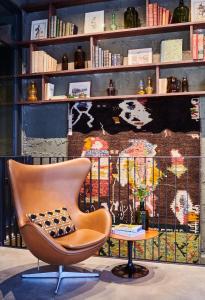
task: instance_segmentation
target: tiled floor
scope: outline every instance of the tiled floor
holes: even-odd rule
[[[80,270],[80,268],[99,271],[101,275],[99,279],[92,279],[88,280],[82,279],[64,279],[61,284],[58,296],[54,295],[56,283],[55,279],[22,280],[20,276],[23,271],[34,269],[36,270],[36,259],[26,250],[19,250],[7,248],[0,248],[0,299],[12,300],[15,299],[21,300],[52,299],[76,299],[82,300],[86,299],[107,300],[126,300],[130,299],[147,300],[205,300],[205,268],[198,266],[190,266],[166,264],[161,263],[139,262],[149,268],[150,272],[146,277],[136,280],[132,280],[122,279],[114,276],[110,271],[114,266],[119,264],[124,261],[116,259],[96,257],[93,257],[73,267]],[[41,263],[41,271],[54,268]]]

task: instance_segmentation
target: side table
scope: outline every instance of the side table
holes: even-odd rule
[[[140,278],[146,276],[149,272],[149,270],[143,266],[139,265],[133,264],[132,256],[133,244],[134,241],[146,240],[151,239],[157,237],[159,233],[158,232],[157,230],[152,230],[148,229],[150,230],[145,231],[145,233],[139,234],[133,237],[129,237],[125,235],[111,233],[109,237],[115,239],[120,240],[127,241],[128,245],[128,263],[117,266],[112,269],[112,273],[117,276],[119,277],[128,278]]]

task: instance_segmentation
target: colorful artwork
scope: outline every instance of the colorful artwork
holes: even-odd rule
[[[84,140],[84,144],[81,156],[83,157],[87,157],[91,158],[92,166],[91,171],[88,176],[86,180],[86,187],[88,188],[88,192],[87,197],[92,196],[93,201],[98,201],[99,197],[104,197],[108,196],[109,188],[109,181],[110,173],[109,168],[113,167],[109,163],[109,148],[108,143],[104,140],[100,138],[96,137],[89,137]],[[89,188],[92,183],[92,189]]]
[[[188,192],[185,190],[178,190],[174,199],[170,206],[174,214],[180,223],[180,224],[189,226],[192,232],[197,233],[199,230],[199,205],[193,205],[193,203]]]
[[[151,122],[152,120],[150,117],[150,113],[146,110],[145,106],[142,104],[137,100],[125,100],[119,104],[119,106],[122,110],[121,114],[120,112],[120,117],[122,118],[128,123],[134,126],[138,129],[140,129],[145,125]]]
[[[191,116],[192,120],[194,120],[198,122],[200,119],[200,109],[199,107],[200,103],[198,98],[194,98],[191,100],[191,104],[193,105],[190,110],[191,110]]]
[[[111,211],[113,223],[124,222],[134,222],[135,212],[139,202],[136,195],[136,187],[142,184],[151,191],[146,198],[146,206],[150,215],[150,221],[153,227],[161,226],[161,228],[178,229],[195,232],[199,229],[197,217],[197,211],[199,203],[199,172],[200,166],[198,160],[190,158],[200,156],[199,122],[192,119],[191,112],[193,105],[191,96],[190,99],[160,99],[160,106],[158,101],[136,102],[131,101],[101,102],[93,103],[88,112],[92,117],[91,128],[88,124],[90,117],[83,112],[80,118],[77,110],[73,108],[73,135],[69,140],[68,155],[73,156],[86,156],[92,159],[92,169],[86,181],[85,188],[81,195],[82,209],[96,209],[102,205]],[[192,204],[192,209],[188,210],[187,216],[179,213],[175,213],[174,201],[177,190],[188,191]],[[140,114],[144,109],[143,117],[136,117],[136,107],[140,108]],[[144,123],[138,124],[138,120],[144,120]]]
[[[176,149],[172,149],[174,150],[171,150],[171,160],[172,164],[171,167],[168,168],[168,171],[172,172],[178,178],[180,178],[187,170],[187,169],[184,165],[184,157],[178,152],[180,151]]]

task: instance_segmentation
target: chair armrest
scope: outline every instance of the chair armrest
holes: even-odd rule
[[[78,214],[77,220],[76,227],[83,229],[90,229],[98,231],[106,235],[107,236],[109,236],[111,230],[112,224],[112,220],[111,215],[108,210],[105,209],[105,208],[101,208],[91,213],[84,213],[80,211]]]

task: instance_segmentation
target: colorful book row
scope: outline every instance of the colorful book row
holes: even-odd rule
[[[74,35],[78,33],[78,29],[76,25],[72,23],[68,22],[66,22],[62,21],[59,17],[55,15],[56,16],[51,16],[50,20],[49,37],[50,38],[60,37]]]
[[[169,25],[168,24],[172,23],[171,22],[171,20],[172,16],[170,10],[167,9],[158,5],[158,3],[148,4],[148,14],[147,18],[148,22],[148,26]]]

